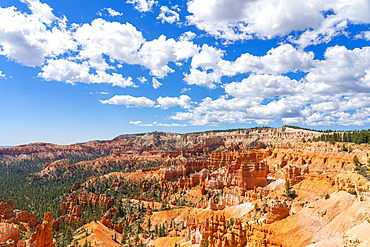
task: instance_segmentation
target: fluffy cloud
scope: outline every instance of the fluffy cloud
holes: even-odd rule
[[[163,84],[159,82],[156,78],[152,78],[152,84],[154,89],[157,89]]]
[[[294,31],[304,31],[302,37],[297,37],[296,42],[304,46],[328,41],[333,37],[341,33],[346,27],[348,21],[352,23],[370,23],[370,18],[368,14],[370,10],[370,5],[368,1],[364,0],[345,0],[339,1],[331,0],[323,2],[318,0],[310,1],[305,1],[301,0],[292,2],[288,0],[255,0],[251,1],[235,0],[216,0],[210,1],[192,0],[188,2],[188,12],[192,14],[187,17],[188,22],[216,37],[232,41],[250,39],[256,36],[262,39],[269,39],[278,36],[284,36],[288,35]]]
[[[132,124],[138,126],[145,126],[143,127],[153,126],[153,124],[143,124],[142,121],[138,120],[139,121],[130,121],[129,124]]]
[[[129,3],[134,5],[134,8],[141,12],[145,12],[152,11],[153,5],[156,5],[158,2],[154,0],[127,0],[126,3]]]
[[[194,125],[216,125],[224,122],[231,123],[250,123],[254,121],[258,124],[268,124],[280,118],[284,118],[299,117],[301,106],[296,104],[292,105],[290,100],[283,98],[279,100],[274,100],[265,105],[261,104],[263,99],[262,97],[256,97],[234,98],[228,99],[225,97],[221,97],[215,100],[208,97],[200,103],[198,107],[191,109],[187,112],[178,112],[169,118],[176,120],[188,121],[190,123]]]
[[[81,82],[89,84],[92,83],[106,83],[111,84],[114,86],[124,87],[135,86],[133,82],[131,77],[124,78],[121,74],[114,73],[108,74],[104,71],[97,70],[95,75],[90,73],[90,67],[86,61],[80,64],[70,61],[63,59],[59,59],[57,60],[48,60],[47,64],[42,67],[42,72],[39,73],[38,76],[48,81],[64,81],[68,83],[74,84],[76,82]]]
[[[5,78],[6,75],[2,73],[4,72],[0,71],[0,79],[5,79],[6,77]]]
[[[21,2],[27,3],[33,15],[42,22],[48,25],[50,25],[53,21],[57,19],[53,14],[52,11],[53,9],[48,5],[44,3],[39,2],[39,0],[21,0]]]
[[[116,72],[126,64],[142,66],[153,77],[150,82],[154,89],[161,88],[161,80],[181,66],[186,84],[200,86],[216,90],[195,104],[187,94],[176,97],[163,96],[154,101],[145,97],[135,97],[127,95],[117,95],[101,103],[145,107],[161,107],[165,109],[178,106],[185,108],[180,112],[176,112],[169,118],[197,125],[241,122],[267,124],[280,119],[287,124],[326,125],[336,124],[345,125],[364,125],[369,123],[370,105],[370,47],[351,49],[341,46],[333,46],[326,49],[323,59],[315,58],[314,53],[304,49],[308,46],[328,42],[338,35],[349,35],[348,28],[353,24],[370,24],[370,3],[365,0],[318,1],[256,0],[247,1],[237,0],[188,1],[189,23],[217,38],[222,38],[226,42],[253,38],[266,39],[281,37],[282,42],[262,55],[232,53],[232,47],[205,44],[200,47],[192,42],[197,35],[190,31],[184,32],[176,39],[163,35],[146,41],[141,30],[129,23],[112,22],[99,18],[85,24],[68,24],[67,18],[55,16],[51,7],[36,0],[23,0],[31,11],[21,12],[14,7],[0,8],[0,55],[27,66],[38,66],[42,70],[37,76],[47,81],[63,81],[69,83],[104,83],[121,87],[136,87],[131,78]],[[175,23],[179,21],[179,8],[162,6],[158,18],[163,22]],[[153,0],[127,0],[142,12],[150,11],[157,2]],[[139,121],[133,121],[138,126],[179,126],[182,124],[143,123]],[[370,40],[370,31],[358,32],[355,38]],[[110,8],[104,8],[112,16],[122,16],[122,14]],[[147,77],[135,75],[139,83],[147,83]],[[210,41],[209,35],[200,40]],[[228,83],[224,82],[225,77],[231,78]],[[182,94],[191,88],[183,88]],[[1,71],[0,78],[5,78]]]
[[[191,91],[191,88],[182,88],[181,93],[182,94],[186,92]]]
[[[87,59],[92,67],[98,69],[103,70],[111,68],[103,58],[103,54],[107,55],[110,59],[121,62],[132,64],[136,63],[137,59],[137,51],[145,41],[141,32],[137,31],[135,27],[129,23],[123,24],[116,22],[109,22],[99,18],[94,20],[93,20],[91,24],[85,24],[78,28],[74,34],[75,40],[81,45],[81,49],[79,52],[78,59],[85,60]]]
[[[162,10],[157,18],[157,19],[161,20],[162,23],[167,22],[171,24],[175,22],[181,21],[180,20],[179,15],[176,11],[172,10],[171,10],[166,6],[161,6],[160,10]]]
[[[326,59],[316,62],[315,68],[311,69],[305,78],[309,83],[308,87],[312,92],[322,94],[327,94],[331,95],[336,94],[351,94],[364,92],[368,92],[370,88],[370,69],[369,71],[370,62],[368,58],[370,55],[370,47],[357,48],[352,50],[349,50],[343,46],[334,46],[327,49],[324,55]]]
[[[64,16],[60,18],[53,15],[52,10],[47,4],[41,3],[37,0],[27,0],[27,4],[32,13],[30,14],[20,12],[14,7],[0,8],[0,54],[27,66],[39,66],[42,70],[38,77],[48,80],[64,81],[68,83],[82,82],[87,83],[100,83],[104,82],[123,87],[134,86],[130,77],[125,78],[117,73],[107,73],[107,70],[122,68],[123,63],[143,66],[150,70],[150,74],[158,78],[162,78],[175,71],[168,64],[172,62],[178,65],[180,61],[185,60],[197,53],[199,48],[191,42],[184,39],[177,41],[173,39],[168,39],[163,35],[156,39],[147,42],[141,33],[130,23],[123,24],[116,22],[111,22],[98,18],[89,23],[79,25],[73,24],[67,29],[67,20]],[[155,1],[137,1],[138,6],[151,7]],[[110,8],[105,9],[113,16],[122,15]],[[161,84],[155,79],[153,86],[157,89]],[[59,70],[58,65],[67,67]]]
[[[188,125],[186,124],[181,124],[175,123],[167,124],[163,123],[153,122],[153,125],[157,126],[166,127],[183,127]]]
[[[31,14],[23,13],[19,12],[15,7],[0,8],[0,54],[27,66],[40,66],[44,61],[46,57],[55,57],[69,50],[73,51],[77,49],[77,44],[73,39],[70,31],[65,29],[66,17],[58,18],[52,14],[52,10],[47,4],[41,3],[37,0],[23,1],[28,4]]]
[[[166,39],[166,36],[162,35],[157,39],[150,41],[144,43],[138,53],[138,60],[134,63],[142,65],[151,70],[151,74],[159,78],[163,78],[169,73],[174,72],[174,70],[168,66],[168,62],[175,62],[188,59],[194,55],[198,52],[198,47],[191,42],[187,41],[177,41],[177,42],[173,39]]]
[[[155,122],[147,124],[143,124],[142,121],[138,120],[139,121],[130,121],[129,124],[132,124],[138,126],[142,126],[146,127],[151,126],[170,127],[175,127],[184,126],[188,126],[185,124],[176,124],[178,123],[167,124]]]
[[[295,49],[292,45],[288,44],[281,45],[268,51],[266,55],[262,56],[255,56],[248,53],[244,53],[234,61],[223,60],[223,58],[225,51],[211,47],[205,44],[199,53],[193,56],[191,64],[190,74],[185,74],[184,80],[191,85],[193,84],[210,88],[214,88],[216,87],[215,83],[220,83],[223,76],[231,77],[240,74],[244,74],[253,73],[278,75],[290,72],[308,71],[315,66],[314,55],[312,52],[306,52]]]
[[[140,76],[136,78],[140,81],[140,83],[144,84],[147,80],[148,81],[145,76]]]
[[[121,16],[124,14],[122,13],[121,13],[111,8],[103,8],[108,11],[109,15],[113,17],[117,16]]]
[[[325,52],[323,60],[313,60],[313,54],[295,50],[289,44],[273,49],[264,56],[256,57],[246,53],[234,61],[222,61],[222,53],[216,49],[204,49],[205,53],[194,57],[194,67],[201,69],[194,70],[209,77],[217,75],[219,80],[222,75],[235,75],[236,71],[250,72],[249,76],[240,81],[223,85],[226,95],[213,100],[209,97],[205,98],[198,106],[191,108],[186,112],[176,112],[170,119],[185,121],[195,125],[216,125],[223,122],[233,123],[238,122],[255,122],[259,124],[268,124],[280,119],[286,124],[303,124],[311,126],[340,124],[338,125],[355,125],[362,126],[369,123],[370,95],[370,60],[370,47],[357,48],[350,50],[342,46],[329,47]],[[298,81],[281,74],[298,71],[305,71],[304,77]],[[227,66],[219,65],[227,62]],[[210,80],[210,86],[215,81]]]
[[[196,36],[196,34],[190,31],[188,31],[186,32],[181,34],[179,38],[180,41],[188,41],[193,40]]]
[[[368,41],[370,40],[370,31],[365,31],[363,32],[362,32],[356,35],[355,38],[358,39],[364,39]]]
[[[128,95],[116,95],[111,98],[107,100],[100,100],[101,103],[106,104],[121,105],[125,105],[128,107],[154,107],[155,103],[155,102],[145,97],[135,97]]]
[[[125,63],[133,65],[140,65],[149,69],[151,75],[160,78],[166,77],[168,73],[174,72],[174,69],[169,67],[167,63],[185,60],[197,53],[198,47],[191,42],[187,41],[176,41],[173,39],[168,39],[163,34],[157,39],[147,41],[143,38],[142,33],[129,23],[123,24],[116,22],[109,22],[99,18],[95,20],[91,24],[85,24],[76,30],[74,37],[81,45],[81,49],[77,58],[83,60],[87,59],[91,67],[101,70],[112,69],[113,67],[109,65],[103,55],[109,56],[109,61],[116,61],[119,63]]]
[[[261,75],[251,74],[248,78],[244,79],[240,82],[233,82],[229,84],[225,85],[225,92],[232,96],[237,98],[249,96],[250,97],[257,95],[266,98],[272,98],[276,96],[289,95],[293,95],[302,92],[304,84],[295,80],[291,80],[288,76],[276,76],[264,74],[265,75]]]
[[[216,73],[207,73],[206,71],[202,71],[195,69],[190,69],[190,74],[184,73],[184,81],[185,81],[190,85],[194,85],[203,86],[212,89],[216,88],[216,86],[214,82],[220,83],[221,75]]]
[[[352,114],[343,112],[339,113],[338,114],[338,119],[336,123],[340,125],[351,126],[363,126],[370,123],[370,108],[368,107],[366,108],[361,108],[355,111],[356,112]]]
[[[160,105],[162,108],[167,109],[171,107],[180,106],[184,108],[188,109],[191,107],[191,103],[193,103],[188,95],[182,95],[179,97],[159,97],[157,100],[157,101]]]
[[[262,98],[252,97],[240,99],[238,98],[228,99],[224,96],[222,96],[217,99],[213,100],[209,97],[203,99],[199,106],[189,110],[188,112],[178,112],[174,115],[169,118],[177,120],[187,121],[194,125],[216,125],[223,122],[233,123],[240,122],[247,122],[251,121],[247,114],[246,110],[254,106],[258,106]]]

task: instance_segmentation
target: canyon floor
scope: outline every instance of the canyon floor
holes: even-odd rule
[[[87,142],[64,146],[45,143],[36,143],[0,149],[0,246],[192,246],[239,246],[370,246],[370,144],[357,144],[344,138],[349,133],[335,132],[335,140],[325,137],[328,133],[290,127],[245,129],[185,134],[178,134],[157,132],[137,135],[121,135],[112,140]]]

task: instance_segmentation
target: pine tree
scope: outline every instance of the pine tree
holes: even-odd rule
[[[289,180],[287,180],[284,193],[283,196],[287,197],[288,198],[295,199],[297,196],[295,192],[296,191],[291,190],[290,184]]]
[[[353,158],[353,162],[356,166],[360,164],[359,160],[356,154]]]
[[[147,231],[149,235],[151,225],[150,216],[148,219],[147,225],[147,229],[149,229]]]
[[[205,239],[203,243],[203,247],[208,247],[208,239]]]

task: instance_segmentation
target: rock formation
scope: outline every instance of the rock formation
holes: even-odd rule
[[[2,223],[0,225],[0,246],[6,246],[13,247],[17,246],[20,236],[19,230],[14,224]]]
[[[295,130],[284,127],[277,129],[263,128],[225,132],[214,132],[180,135],[160,132],[141,135],[122,135],[110,141],[89,142],[76,145],[62,146],[43,144],[25,145],[8,149],[0,149],[0,153],[6,162],[38,158],[47,160],[42,171],[32,176],[42,179],[51,179],[58,175],[55,171],[60,168],[68,169],[66,174],[76,169],[94,169],[106,173],[105,169],[119,165],[122,171],[89,178],[85,184],[73,183],[71,194],[61,205],[61,216],[52,222],[52,228],[56,229],[64,222],[79,225],[85,223],[81,218],[88,206],[95,210],[101,209],[104,215],[97,224],[111,233],[106,241],[113,241],[112,233],[116,234],[119,242],[124,228],[123,222],[130,224],[141,219],[136,211],[128,218],[121,218],[119,224],[113,225],[112,220],[115,213],[114,198],[79,191],[95,188],[88,186],[98,181],[105,181],[106,186],[102,189],[115,190],[121,198],[122,187],[131,179],[141,187],[143,193],[137,196],[132,195],[132,200],[123,199],[123,203],[141,204],[147,207],[144,223],[150,218],[153,226],[160,225],[166,229],[167,244],[154,246],[168,246],[178,241],[176,235],[185,236],[186,245],[192,244],[224,247],[233,246],[306,246],[319,239],[324,246],[322,236],[336,238],[343,233],[342,228],[351,226],[369,218],[370,183],[356,173],[350,174],[345,172],[354,166],[353,158],[355,154],[362,164],[369,160],[370,148],[364,145],[357,149],[354,143],[352,152],[341,151],[336,144],[325,142],[301,142],[302,138],[311,138],[322,134],[304,130]],[[53,246],[53,241],[40,240],[41,236],[46,236],[51,219],[45,219],[41,226],[35,216],[27,212],[16,211],[12,200],[0,200],[0,222],[19,224],[18,229],[29,230],[25,223],[32,227],[39,225],[31,240],[33,246]],[[289,182],[297,194],[296,198],[288,203],[277,201],[283,197],[285,180]],[[87,157],[90,153],[101,154],[105,157],[73,163],[69,159],[55,160],[59,157]],[[160,196],[166,203],[166,211],[153,212],[149,204]],[[343,242],[347,245],[365,243],[352,233],[349,237],[343,236]],[[344,206],[353,208],[341,219],[335,219],[343,210]],[[153,240],[139,235],[140,240],[147,240],[147,244]],[[7,246],[15,245],[15,240],[9,240]],[[175,227],[165,226],[170,222],[175,222]],[[133,234],[127,232],[128,238],[132,241]],[[154,207],[158,209],[161,204],[153,203]],[[267,211],[253,207],[256,204]],[[124,169],[137,170],[131,173]],[[181,227],[186,219],[186,228]],[[195,203],[197,208],[191,208]],[[363,224],[365,232],[367,225]],[[91,229],[85,229],[89,234]]]
[[[0,202],[0,220],[3,219],[7,220],[13,218],[15,215],[15,213],[12,207],[8,203],[4,202]]]
[[[286,202],[275,201],[274,200],[268,208],[268,213],[266,219],[266,223],[269,224],[282,219],[288,216],[291,208]]]
[[[226,164],[226,172],[225,176],[230,179],[230,185],[234,185],[239,187],[245,189],[245,190],[252,189],[258,186],[262,186],[266,185],[267,181],[267,173],[269,172],[269,168],[265,162],[261,162],[264,157],[264,153],[253,151],[250,152],[242,153],[239,157],[230,164]]]
[[[36,227],[36,231],[31,235],[30,243],[30,247],[51,247],[55,246],[56,247],[56,242],[54,238],[53,240],[53,232],[52,234],[53,229],[53,225],[52,214],[48,212],[47,211],[44,215],[44,219],[42,224],[41,224]]]
[[[32,229],[36,227],[40,223],[35,215],[30,213],[26,211],[15,211],[14,199],[9,199],[7,200],[0,200],[0,222],[4,223],[15,224],[19,224],[20,222],[25,223]]]
[[[241,221],[237,218],[231,225],[227,223],[225,218],[222,214],[220,218],[211,216],[209,217],[205,217],[203,221],[199,222],[199,218],[189,217],[186,220],[185,241],[194,244],[198,244],[202,246],[206,240],[208,242],[208,246],[213,247],[223,246],[228,247],[239,247],[244,246],[248,241],[253,239],[256,229],[260,229],[261,225],[256,223],[248,224],[248,223],[243,225]]]
[[[12,220],[14,223],[18,222],[22,222],[27,223],[29,227],[33,229],[34,228],[40,223],[35,215],[30,213],[26,211],[22,211],[18,213],[17,213],[16,217]]]
[[[72,187],[72,191],[74,191],[78,190],[81,186],[79,182],[77,182],[73,184]]]
[[[2,203],[7,204],[10,206],[11,206],[11,207],[14,211],[15,209],[14,199],[2,199],[1,201],[0,199],[0,204],[4,204]]]
[[[290,182],[290,186],[292,186],[302,181],[305,177],[302,175],[301,174],[301,170],[300,168],[293,165],[288,165],[285,170],[285,180]],[[306,170],[307,172],[307,169]]]
[[[123,231],[123,226],[122,222],[117,223],[119,224],[114,225],[113,229],[119,233],[121,233],[122,235]]]
[[[153,214],[151,209],[152,208],[148,207],[146,215],[149,216],[151,216]]]
[[[89,205],[90,202],[93,208],[94,207],[98,205],[98,206],[102,207],[104,211],[106,211],[114,205],[114,201],[115,201],[114,197],[110,199],[106,196],[107,195],[102,194],[99,196],[96,195],[92,193],[81,192],[78,196],[78,200],[79,204],[85,207]]]
[[[102,224],[112,229],[113,228],[112,223],[111,221],[117,210],[114,206],[113,208],[111,208],[107,211],[106,211],[104,215],[101,219]]]
[[[349,172],[342,174],[338,175],[335,179],[335,184],[337,191],[346,191],[351,194],[356,195],[359,200],[362,201],[370,200],[370,182],[366,180],[363,176],[350,172]]]
[[[68,220],[69,225],[82,223],[84,221],[80,218],[82,215],[82,211],[89,207],[95,208],[99,206],[105,214],[102,219],[103,224],[112,228],[111,220],[111,216],[116,210],[116,208],[111,208],[114,204],[115,198],[108,198],[106,195],[102,194],[98,196],[92,193],[81,192],[77,195],[74,191],[68,197],[65,202],[61,202],[61,212],[62,216],[58,217],[53,223],[53,229],[58,229],[62,222]]]
[[[191,188],[200,184],[202,186],[208,189],[220,189],[229,185],[237,186],[245,190],[253,189],[259,186],[264,186],[267,182],[267,173],[269,172],[269,168],[263,160],[266,157],[271,154],[269,150],[258,151],[252,150],[252,151],[229,153],[217,152],[213,152],[208,160],[204,161],[200,160],[190,160],[185,162],[179,166],[173,166],[163,170],[163,174],[162,181],[174,181],[176,178],[178,181],[177,185],[181,188]],[[209,170],[213,170],[221,168],[222,166],[226,166],[224,170],[220,169],[210,175]]]

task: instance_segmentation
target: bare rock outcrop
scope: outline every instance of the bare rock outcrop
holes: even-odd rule
[[[352,172],[349,172],[338,175],[335,180],[335,184],[337,191],[346,191],[351,194],[356,195],[359,200],[362,201],[369,200],[370,198],[370,182],[368,181],[362,176],[358,174]]]
[[[10,205],[13,210],[15,210],[15,208],[14,199],[2,199],[1,201],[0,199],[0,203],[5,203],[9,205],[9,207]]]
[[[77,182],[73,184],[72,187],[72,191],[74,191],[78,190],[81,186],[82,185],[78,182]]]
[[[77,197],[77,194],[73,191],[68,197],[65,202],[62,202],[61,207],[61,214],[64,215],[68,215],[77,217],[81,217],[82,213],[82,210],[89,206],[93,208],[97,207],[95,206],[100,206],[104,212],[110,209],[114,204],[115,199],[114,197],[110,198],[103,194],[99,196],[92,193],[80,192]]]
[[[52,214],[48,212],[47,211],[44,215],[44,219],[42,224],[41,224],[36,227],[36,231],[31,235],[30,243],[30,247],[56,247],[56,242],[54,238],[53,240],[53,232],[52,234],[53,229],[53,225]]]
[[[305,178],[302,174],[301,168],[298,167],[294,165],[287,165],[289,166],[285,167],[285,180],[290,182],[290,186],[292,186],[299,183],[300,182]],[[306,170],[307,172],[307,169]]]
[[[14,224],[2,223],[0,225],[0,246],[6,246],[13,247],[17,246],[20,236],[20,234],[19,230]]]
[[[272,222],[278,221],[285,218],[285,217],[289,216],[289,211],[290,213],[291,206],[286,203],[287,202],[273,201],[269,207],[268,209],[268,213],[266,219],[266,223],[269,224],[274,223]]]
[[[254,244],[257,242],[253,242],[255,237],[254,234],[260,229],[261,225],[257,223],[245,224],[243,225],[240,219],[236,219],[231,225],[227,223],[226,219],[222,214],[220,218],[211,216],[209,217],[205,217],[203,221],[199,223],[199,219],[194,217],[187,217],[186,224],[185,237],[185,241],[188,242],[188,241],[192,244],[198,244],[201,246],[206,242],[208,242],[208,246],[213,247],[223,246],[228,247],[232,247],[234,246],[239,247],[244,246],[248,241]],[[262,237],[257,241],[261,241],[266,244]],[[268,246],[266,245],[252,245],[255,246]]]
[[[37,218],[36,215],[30,213],[26,211],[22,211],[17,214],[14,220],[16,222],[22,222],[27,223],[30,228],[34,228],[40,223]]]
[[[119,233],[121,233],[122,235],[123,231],[123,226],[122,222],[117,223],[119,224],[114,225],[113,229]]]
[[[15,213],[13,209],[8,203],[4,202],[0,202],[0,220],[3,219],[7,220],[13,218],[15,215]]]
[[[9,199],[7,200],[1,200],[0,203],[0,219],[2,223],[17,224],[21,223],[19,222],[27,223],[28,227],[32,228],[32,229],[36,227],[40,223],[35,215],[30,213],[26,211],[22,211],[17,213],[15,213],[15,208],[14,201],[13,199]]]

